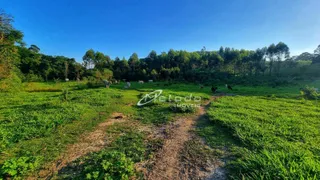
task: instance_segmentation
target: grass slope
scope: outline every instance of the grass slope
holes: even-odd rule
[[[228,166],[231,172],[230,177],[237,179],[320,179],[320,120],[320,107],[317,101],[311,101],[270,97],[252,96],[236,96],[234,97],[222,97],[212,104],[209,110],[209,116],[212,122],[205,127],[199,128],[199,134],[203,136],[211,146],[224,148],[227,147],[232,153],[233,158]],[[216,130],[220,131],[220,133],[214,132]]]

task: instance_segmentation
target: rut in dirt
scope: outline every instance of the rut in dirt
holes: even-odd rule
[[[42,170],[37,174],[41,178],[47,178],[51,177],[65,167],[67,167],[69,163],[70,163],[79,158],[86,155],[87,154],[93,152],[97,152],[107,146],[108,142],[106,138],[106,129],[116,123],[121,123],[126,121],[126,117],[121,113],[113,113],[110,118],[105,121],[101,123],[96,127],[94,131],[86,133],[79,137],[79,141],[74,144],[72,144],[68,146],[66,151],[59,157],[57,161],[52,164],[49,168]],[[30,178],[28,179],[32,179],[34,178]]]
[[[196,114],[186,117],[180,117],[170,126],[173,126],[171,130],[170,135],[165,141],[163,146],[161,150],[157,153],[155,163],[151,172],[147,173],[146,178],[154,180],[161,179],[181,179],[180,174],[180,159],[179,154],[183,148],[185,143],[193,137],[190,131],[193,127],[196,121],[206,114],[206,111],[204,106],[201,106]],[[207,102],[205,106],[207,106],[210,102]]]

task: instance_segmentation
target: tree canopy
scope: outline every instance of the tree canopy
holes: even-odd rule
[[[124,58],[117,57],[113,59],[104,53],[96,50],[90,49],[85,52],[81,62],[77,62],[74,58],[70,58],[62,56],[52,56],[41,53],[40,49],[37,45],[33,44],[26,48],[26,44],[22,41],[23,33],[15,29],[12,25],[13,17],[0,10],[0,82],[4,82],[4,80],[14,76],[23,81],[47,81],[59,79],[63,79],[80,80],[86,77],[98,77],[101,79],[110,79],[147,80],[151,79],[156,80],[182,80],[195,82],[196,81],[202,82],[212,79],[229,79],[233,77],[239,77],[284,76],[301,74],[306,72],[303,68],[299,67],[298,63],[292,60],[295,58],[290,58],[290,49],[285,43],[281,42],[254,50],[236,49],[229,47],[221,47],[217,50],[210,51],[205,47],[198,51],[190,52],[183,50],[177,50],[171,49],[167,52],[158,52],[151,50],[147,57],[139,57],[137,53],[133,53],[128,60]],[[320,63],[320,44],[313,53],[304,57],[316,64]],[[269,72],[268,75],[264,72]],[[319,73],[314,74],[319,76]]]

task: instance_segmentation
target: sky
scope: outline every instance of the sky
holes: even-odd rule
[[[320,0],[314,0],[179,0],[89,0],[0,0],[0,8],[15,18],[14,27],[24,33],[24,40],[28,45],[35,44],[41,49],[41,53],[52,55],[61,55],[81,61],[83,56],[88,49],[103,52],[112,58],[119,57],[129,58],[132,53],[136,52],[141,57],[146,57],[151,50],[155,50],[159,54],[172,48],[176,50],[198,51],[204,46],[209,50],[218,50],[220,46],[254,50],[281,41],[285,43],[290,47],[291,55],[295,55],[305,52],[312,52],[320,43]]]

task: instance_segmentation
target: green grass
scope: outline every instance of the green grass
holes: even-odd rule
[[[135,113],[133,109],[126,104],[136,103],[138,99],[135,92],[131,92],[123,93],[122,90],[101,88],[77,90],[78,86],[82,84],[72,82],[59,84],[53,83],[38,83],[26,84],[27,90],[16,94],[2,93],[0,95],[2,100],[0,104],[0,150],[1,156],[0,161],[0,165],[10,162],[11,169],[28,169],[26,170],[9,173],[10,167],[2,168],[1,173],[13,176],[22,175],[32,171],[53,160],[64,150],[67,145],[76,141],[78,136],[84,132],[92,130],[99,122],[103,121],[113,112],[121,110],[122,113],[129,114]],[[29,157],[28,164],[32,164],[32,168],[20,162],[22,157]],[[67,99],[61,90],[68,87]],[[17,168],[12,163],[20,163]],[[48,91],[48,89],[56,89],[53,91]]]
[[[65,148],[69,144],[76,142],[79,135],[87,131],[91,131],[98,123],[103,121],[108,118],[112,112],[120,112],[132,118],[146,124],[162,124],[172,120],[174,115],[170,110],[170,102],[161,103],[157,102],[152,105],[137,108],[136,104],[143,94],[159,89],[157,85],[152,83],[141,85],[137,83],[132,83],[132,89],[123,89],[124,84],[114,85],[110,89],[102,88],[87,89],[83,82],[68,82],[66,83],[30,83],[24,84],[24,90],[18,93],[1,93],[0,114],[0,176],[11,176],[16,177],[23,176],[38,169],[47,163],[54,161]],[[189,94],[188,91],[177,91],[176,89],[170,90],[166,88],[163,94],[165,96],[172,93],[176,96],[185,96]],[[201,92],[194,93],[208,98],[208,94]],[[195,88],[191,84],[184,89]]]
[[[71,179],[83,179],[84,176],[88,179],[128,179],[134,177],[138,177],[139,173],[135,171],[134,167],[134,163],[140,162],[145,159],[148,155],[148,144],[146,140],[146,133],[138,131],[131,126],[127,124],[117,124],[108,128],[107,132],[110,136],[114,136],[115,140],[107,147],[100,151],[95,153],[92,153],[79,159],[72,163],[72,165],[66,168],[58,174],[58,178]]]
[[[320,107],[318,102],[302,100],[271,97],[251,96],[236,96],[234,97],[224,97],[219,99],[210,106],[209,113],[209,117],[212,122],[206,127],[199,127],[198,133],[205,138],[209,145],[213,147],[228,148],[232,155],[229,166],[231,178],[238,179],[320,179],[320,120]]]
[[[32,159],[28,163],[35,167],[23,169],[33,170],[39,168],[44,164],[53,160],[64,150],[67,145],[76,141],[77,137],[85,131],[89,131],[96,126],[96,124],[106,119],[111,113],[120,109],[125,115],[134,111],[125,105],[126,104],[137,102],[137,97],[128,95],[123,101],[118,90],[106,89],[89,89],[80,91],[76,90],[68,92],[68,100],[64,100],[62,92],[31,92],[33,93],[24,92],[17,94],[1,94],[3,100],[0,106],[0,115],[1,119],[0,124],[0,149],[1,153],[0,164],[4,164],[7,162],[19,163],[19,158],[28,157]],[[9,174],[13,176],[27,174],[27,170],[10,173],[6,170],[2,168],[2,173]],[[17,167],[11,165],[11,169],[21,169],[24,164],[20,163]]]
[[[120,112],[141,123],[145,126],[164,124],[171,121],[182,113],[193,113],[193,109],[171,109],[177,102],[173,102],[175,97],[188,98],[192,100],[191,102],[179,102],[188,104],[193,103],[196,97],[201,97],[201,103],[212,95],[210,86],[206,86],[202,89],[197,85],[189,83],[173,83],[159,82],[140,84],[133,82],[131,89],[124,89],[124,83],[110,86],[111,88],[100,88],[88,89],[84,82],[69,82],[55,83],[26,83],[21,91],[16,93],[0,93],[0,177],[23,177],[36,171],[57,158],[69,144],[75,143],[80,135],[87,131],[92,131],[97,124],[105,120],[114,112]],[[319,132],[320,126],[318,122],[319,116],[319,104],[315,101],[304,100],[300,96],[299,88],[304,87],[307,83],[303,82],[302,84],[282,86],[274,88],[261,86],[257,87],[234,85],[234,91],[228,91],[223,85],[218,86],[221,93],[230,93],[243,96],[223,97],[213,104],[209,112],[211,121],[199,125],[198,134],[204,138],[210,146],[215,147],[224,156],[229,156],[229,153],[224,154],[224,149],[228,148],[235,160],[230,164],[231,176],[235,178],[245,177],[254,179],[263,177],[267,179],[273,176],[279,177],[279,179],[304,177],[311,178],[315,175],[319,179]],[[157,147],[161,146],[161,142],[145,139],[145,135],[134,130],[127,132],[128,126],[115,126],[114,133],[119,134],[112,145],[113,150],[107,149],[101,157],[110,158],[110,163],[119,158],[129,167],[133,163],[141,161],[135,154],[142,149],[143,158],[148,158]],[[143,107],[137,107],[136,104],[141,97],[148,93],[162,88],[165,102],[158,101]],[[130,153],[134,148],[129,139],[137,145],[139,150]],[[319,81],[307,85],[319,88]],[[114,173],[118,167],[106,170]],[[91,157],[100,157],[99,152]],[[129,136],[123,136],[123,132]]]

